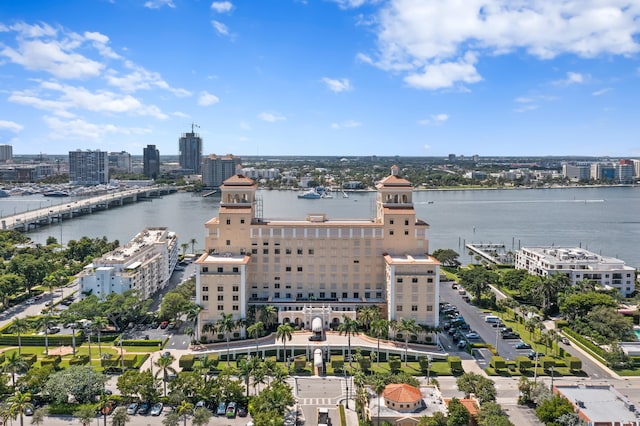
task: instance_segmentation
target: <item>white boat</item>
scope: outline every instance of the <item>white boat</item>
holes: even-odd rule
[[[349,198],[349,195],[345,192],[343,190],[342,195],[343,193],[343,198]]]
[[[310,190],[303,192],[305,193],[298,194],[298,198],[303,199],[320,199],[321,195],[314,189],[310,189]]]

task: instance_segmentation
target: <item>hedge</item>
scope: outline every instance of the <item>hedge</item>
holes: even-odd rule
[[[35,354],[24,354],[24,353],[20,355],[29,366],[32,366],[37,360],[37,355]]]
[[[23,335],[20,340],[21,346],[45,346],[45,335]],[[48,335],[48,342],[49,346],[72,346],[72,335]],[[7,346],[18,346],[18,336],[14,334],[0,334],[0,345]],[[76,339],[79,343],[79,338]]]
[[[506,363],[504,358],[500,356],[493,356],[490,362],[490,366],[496,370],[500,370],[506,368]]]
[[[553,367],[555,367],[555,361],[553,358],[544,356],[546,357],[542,357],[539,361],[539,364],[541,364],[544,370],[549,370]]]
[[[341,426],[345,426],[347,425],[345,409],[344,405],[340,404],[339,406],[339,410],[340,424]]]
[[[122,342],[122,346],[148,346],[161,347],[165,341],[161,340],[123,340]]]
[[[217,354],[201,355],[187,354],[181,356],[179,360],[179,367],[183,370],[188,371],[192,371],[196,362],[201,358],[206,357],[213,361],[213,368],[217,367],[219,360]]]
[[[307,364],[306,360],[297,360],[297,358],[294,362],[294,370],[297,371],[302,371],[306,369]]]
[[[342,371],[344,368],[344,360],[337,359],[331,361],[331,366],[334,370],[338,370]]]
[[[76,356],[69,359],[69,364],[70,366],[77,365],[85,365],[89,362],[89,358],[88,354],[83,354],[81,355],[76,355]]]
[[[571,337],[576,341],[587,349],[595,354],[601,358],[601,361],[606,362],[606,352],[600,347],[588,339],[569,328],[565,327],[563,330],[563,332]]]
[[[575,357],[571,356],[573,357],[568,357],[565,361],[570,371],[580,371],[582,368],[582,362],[579,358]]]
[[[463,371],[461,358],[458,356],[448,356],[447,360],[449,365],[450,370],[453,372],[461,372]]]
[[[147,354],[126,354],[122,357],[118,356],[107,359],[101,359],[101,366],[106,369],[116,369],[121,368],[124,364],[124,368],[131,369],[139,368],[149,355]]]
[[[527,369],[531,368],[532,364],[532,362],[528,357],[522,356],[517,356],[516,355],[515,360],[518,370],[523,371],[527,370]]]
[[[46,366],[53,366],[55,367],[59,365],[62,359],[60,355],[50,355],[42,358],[40,362],[43,367]]]
[[[389,367],[392,372],[399,371],[401,368],[401,361],[398,359],[393,359],[388,361]]]

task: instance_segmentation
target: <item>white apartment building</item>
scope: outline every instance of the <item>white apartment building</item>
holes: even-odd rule
[[[86,295],[92,294],[104,300],[111,293],[122,293],[128,290],[137,290],[143,300],[147,298],[166,286],[178,260],[178,251],[179,247],[177,235],[163,227],[156,228],[146,228],[125,245],[105,254],[88,265],[84,269],[78,276],[81,294]]]
[[[624,261],[616,258],[602,256],[581,248],[553,247],[529,247],[520,249],[516,253],[515,268],[527,270],[530,274],[540,276],[549,276],[555,274],[566,274],[570,279],[572,285],[584,280],[591,280],[605,288],[615,288],[625,297],[635,292],[635,268],[625,265]]]

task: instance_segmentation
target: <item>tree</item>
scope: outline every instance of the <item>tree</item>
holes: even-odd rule
[[[168,414],[167,415],[162,421],[163,426],[179,426],[180,422],[180,414],[179,416],[177,412],[172,412]]]
[[[351,337],[359,334],[358,330],[360,323],[356,320],[352,319],[345,314],[343,314],[343,319],[342,323],[338,327],[339,335],[346,335],[348,339],[348,345],[349,365],[351,369],[352,367],[351,344]]]
[[[380,339],[388,333],[389,324],[388,320],[380,319],[372,321],[370,331],[377,339],[377,348],[376,359],[377,365],[379,368],[380,350]]]
[[[27,364],[24,371],[25,371],[21,377],[17,379],[17,385],[22,389],[26,389],[33,394],[38,394],[41,392],[49,377],[53,373],[54,368],[51,364],[43,367],[34,366],[29,369]]]
[[[95,316],[93,319],[91,327],[97,332],[98,339],[99,353],[100,358],[102,358],[101,341],[101,334],[103,329],[107,326],[109,322],[107,318],[103,316]]]
[[[505,414],[501,406],[497,403],[488,401],[482,404],[479,411],[478,416],[478,426],[513,426],[513,425]]]
[[[293,327],[289,323],[285,323],[278,326],[276,334],[276,340],[281,340],[283,344],[284,352],[284,359],[287,360],[286,345],[286,341],[292,341],[292,335],[294,331]]]
[[[536,414],[539,420],[546,424],[549,424],[554,422],[563,415],[573,413],[574,409],[573,405],[565,398],[559,395],[554,395],[549,399],[545,400],[536,407]]]
[[[193,404],[187,401],[182,401],[176,408],[176,412],[180,418],[181,416],[185,425],[183,426],[187,426],[186,425],[187,416],[192,413],[194,406]]]
[[[200,313],[203,308],[199,304],[191,303],[186,307],[185,312],[187,316],[187,320],[192,322],[196,335],[194,339],[199,340],[199,336],[198,329],[199,331],[198,322]]]
[[[189,244],[187,243],[181,243],[180,246],[182,250],[182,252],[183,258],[186,253],[187,248],[188,250]]]
[[[45,257],[38,257],[30,253],[21,253],[14,256],[9,263],[7,268],[9,272],[12,272],[22,276],[24,279],[24,283],[28,291],[30,296],[32,287],[42,282],[49,273],[52,266]]]
[[[219,332],[224,334],[226,339],[227,347],[227,366],[230,362],[230,339],[231,333],[236,329],[236,323],[233,319],[233,314],[225,314],[224,311],[221,315],[221,319],[216,323],[216,327]]]
[[[377,413],[377,422],[378,426],[380,426],[380,409],[382,404],[380,400],[383,392],[386,387],[386,385],[385,381],[381,378],[376,378],[374,381],[373,385],[373,389],[376,395]]]
[[[34,414],[33,415],[30,423],[37,426],[42,425],[45,423],[48,412],[48,408],[46,407],[42,407],[34,410]]]
[[[564,299],[560,305],[560,312],[565,315],[569,321],[585,316],[596,306],[604,306],[612,308],[617,308],[617,302],[609,295],[594,291],[594,292],[572,294],[564,298]]]
[[[414,333],[417,333],[420,328],[416,323],[415,319],[408,319],[402,318],[398,326],[398,331],[402,333],[404,338],[405,346],[405,354],[404,361],[406,367],[408,364],[408,343],[410,335]]]
[[[125,426],[126,424],[130,419],[129,415],[128,415],[125,407],[117,407],[114,411],[112,417],[112,426]]]
[[[8,307],[9,297],[19,291],[24,285],[24,281],[23,277],[15,273],[8,273],[4,272],[0,277],[0,302],[4,308]]]
[[[79,404],[94,402],[94,398],[102,393],[106,379],[103,374],[96,372],[89,366],[70,366],[68,369],[55,372],[50,376],[44,387],[44,392],[48,393],[55,402],[60,403],[67,403],[69,395],[73,396]]]
[[[264,325],[262,321],[258,321],[253,324],[247,328],[247,334],[255,339],[256,349],[256,357],[258,353],[258,339],[261,335],[264,330]]]
[[[476,303],[480,303],[482,294],[489,290],[489,285],[498,281],[498,277],[496,273],[487,270],[481,267],[473,267],[469,269],[464,269],[459,272],[460,280],[460,284],[464,286],[467,290],[475,296]]]
[[[73,412],[74,417],[78,418],[82,425],[89,425],[96,416],[95,408],[89,405],[83,405]]]
[[[192,422],[193,426],[203,426],[209,423],[211,417],[211,413],[208,409],[203,407],[198,407],[194,412]]]
[[[264,318],[262,319],[267,329],[271,329],[271,328],[277,321],[278,314],[278,310],[275,306],[271,305],[267,305],[262,307],[263,314]]]
[[[163,377],[163,395],[166,396],[167,394],[167,388],[168,374],[171,373],[175,374],[176,370],[172,366],[173,362],[175,361],[175,357],[169,353],[167,356],[163,355],[159,359],[155,361],[155,365],[160,369],[156,373],[156,378],[158,374],[162,373]]]
[[[25,318],[14,318],[14,319],[8,329],[9,332],[17,334],[18,340],[18,354],[21,355],[21,335],[25,333],[30,330],[30,326]]]
[[[23,417],[27,409],[33,410],[33,406],[31,403],[31,394],[27,392],[23,393],[19,391],[17,391],[6,400],[9,405],[10,411],[14,413],[19,415],[20,421],[20,426],[24,425]]]
[[[469,412],[459,399],[454,397],[450,401],[448,405],[448,413],[447,426],[465,426],[469,425],[470,420],[471,416]]]
[[[460,391],[465,393],[467,398],[474,393],[481,403],[484,403],[489,401],[493,402],[496,398],[496,389],[493,381],[479,374],[469,372],[461,375],[457,380],[457,386]]]
[[[175,292],[168,292],[163,298],[161,303],[159,315],[162,318],[175,321],[183,314],[188,306],[189,302],[184,296],[179,293]]]
[[[194,238],[191,238],[189,243],[191,244],[191,251],[194,255],[195,253],[195,245],[197,242],[198,241]]]
[[[35,331],[44,331],[45,335],[45,355],[48,356],[49,354],[49,342],[48,338],[49,326],[51,322],[49,316],[49,312],[47,309],[47,313],[43,316],[38,318],[33,324]]]
[[[16,384],[15,379],[15,375],[27,371],[29,367],[28,363],[16,352],[12,352],[6,357],[6,361],[2,368],[4,372],[10,373],[12,378],[12,385],[15,391]]]
[[[371,323],[376,320],[380,318],[380,313],[379,309],[375,306],[368,306],[370,307],[365,307],[358,309],[357,314],[357,319],[362,326],[367,330],[369,330]]]
[[[457,252],[451,249],[436,249],[431,255],[444,265],[443,266],[456,268],[456,267],[460,266],[460,262],[458,261],[459,255]]]
[[[256,396],[252,398],[249,404],[249,409],[256,425],[260,425],[283,424],[281,423],[271,423],[271,419],[276,419],[281,422],[288,407],[295,405],[295,398],[291,387],[286,384],[274,384],[265,388]]]
[[[425,416],[421,417],[419,421],[418,426],[447,426],[447,418],[442,412],[438,411],[433,414],[434,415],[429,417]]]

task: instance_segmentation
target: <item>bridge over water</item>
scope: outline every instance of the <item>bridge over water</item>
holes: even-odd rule
[[[31,229],[74,218],[79,216],[139,202],[146,201],[166,195],[177,192],[176,187],[166,186],[150,186],[111,192],[101,195],[72,201],[60,204],[7,216],[1,218],[0,223],[2,230],[16,230],[27,232]]]

